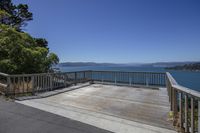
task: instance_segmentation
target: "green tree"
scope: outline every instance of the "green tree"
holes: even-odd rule
[[[36,45],[40,47],[44,47],[47,48],[48,46],[48,41],[46,39],[42,38],[35,38],[36,44]]]
[[[48,72],[53,64],[57,64],[59,61],[59,59],[56,54],[52,53],[49,53],[48,42],[46,39],[40,38],[35,38],[30,36],[29,34],[22,31],[22,27],[26,26],[28,21],[32,20],[33,19],[32,14],[28,9],[28,5],[24,4],[14,5],[11,0],[0,0],[0,72],[3,72],[11,74],[30,73],[37,73]]]
[[[24,73],[37,73],[48,72],[51,66],[51,65],[56,64],[59,62],[59,58],[53,53],[49,53],[49,51],[46,47],[37,46],[37,43],[34,38],[32,38],[29,34],[17,31],[13,28],[9,26],[0,24],[0,71],[3,72],[12,74],[15,73],[19,73],[17,74]]]
[[[9,23],[10,19],[8,18],[10,18],[10,14],[9,14],[5,11],[4,10],[0,10],[0,22],[1,24],[5,23]]]
[[[1,0],[0,3],[0,9],[5,12],[9,14],[9,16],[6,21],[1,21],[2,24],[10,25],[14,27],[18,30],[20,31],[22,27],[27,25],[27,22],[33,19],[33,15],[32,13],[28,11],[28,5],[24,4],[14,5],[11,0]]]

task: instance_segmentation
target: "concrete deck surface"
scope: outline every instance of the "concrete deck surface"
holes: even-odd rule
[[[48,112],[42,111],[38,109],[26,106],[18,103],[7,101],[4,99],[0,97],[0,133],[111,133],[108,131],[104,130],[76,121],[54,114]]]
[[[165,133],[173,133],[175,132],[172,125],[168,120],[169,105],[167,93],[166,88],[161,88],[157,90],[156,89],[138,88],[119,86],[105,85],[95,84],[90,86],[85,87],[46,98],[40,99],[20,101],[18,102],[20,103],[50,112],[69,118],[83,122],[94,126],[114,132],[125,133],[132,133],[136,132],[141,133],[145,132],[154,133],[162,132]]]

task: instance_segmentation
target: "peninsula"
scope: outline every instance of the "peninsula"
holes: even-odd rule
[[[168,67],[165,69],[172,70],[178,70],[191,71],[200,71],[200,62],[198,63],[194,63],[182,65],[173,67]]]

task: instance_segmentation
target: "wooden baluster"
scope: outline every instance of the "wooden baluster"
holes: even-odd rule
[[[187,133],[188,131],[188,97],[186,93],[185,95],[185,132]]]
[[[7,86],[5,94],[6,92],[6,96],[8,96],[11,90],[11,77],[9,76],[7,76]]]
[[[28,75],[27,77],[26,75],[26,94],[28,91],[29,79]]]
[[[75,72],[75,86],[77,83],[77,72]]]
[[[129,84],[131,87],[132,83],[132,77],[130,76],[132,76],[130,72],[129,74]]]
[[[24,92],[25,87],[24,84],[25,80],[24,79],[24,75],[22,78],[23,90],[23,94]]]
[[[45,75],[43,75],[43,90],[47,91],[45,87]]]
[[[44,86],[45,90],[47,90],[48,92],[47,85],[47,74],[45,74],[44,77]]]
[[[174,114],[173,118],[174,116],[173,120],[173,124],[175,127],[177,120],[176,122],[177,112],[177,92],[175,88],[173,88],[173,114]]]
[[[50,74],[48,74],[46,75],[47,81],[47,87],[49,91],[50,89]]]
[[[173,110],[173,89],[170,84],[170,92],[171,102],[170,106],[171,105],[170,107],[172,112]]]
[[[53,90],[53,74],[48,75],[51,76],[49,78],[50,86],[50,90]]]
[[[35,94],[35,85],[34,76],[31,76],[32,88],[32,93]]]
[[[101,82],[103,83],[104,82],[103,79],[103,72],[101,72]]]
[[[191,120],[190,118],[191,122],[191,133],[194,133],[194,107],[195,109],[194,104],[194,99],[195,98],[191,97]]]
[[[14,96],[16,92],[16,77],[14,77]]]
[[[17,83],[18,93],[21,93],[20,87],[21,88],[20,86],[21,84],[20,80],[20,76],[18,76],[17,79]]]
[[[180,131],[182,131],[183,125],[182,126],[183,121],[182,114],[183,114],[183,110],[182,97],[182,92],[180,92],[179,95],[179,119]]]
[[[67,80],[67,76],[68,75],[64,74],[64,84],[65,88],[67,85],[67,81],[65,80]]]
[[[38,75],[35,75],[35,80],[34,78],[35,84],[35,92],[37,92],[38,86]]]
[[[200,133],[200,101],[198,99],[198,133]]]
[[[117,83],[116,72],[114,72],[115,78],[115,86]]]
[[[148,88],[148,77],[146,72],[144,75],[146,82],[147,83],[145,83]]]
[[[40,75],[38,75],[37,78],[38,90],[40,90]]]
[[[57,89],[58,87],[58,74],[55,74],[55,85]]]
[[[86,79],[86,72],[84,70],[83,75],[83,80],[85,83]]]

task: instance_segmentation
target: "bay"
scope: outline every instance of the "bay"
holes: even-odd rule
[[[111,71],[120,71],[137,72],[170,72],[175,79],[178,83],[179,84],[186,87],[200,92],[200,72],[187,71],[183,71],[167,70],[161,67],[141,67],[117,66],[85,66],[83,67],[60,67],[60,70],[63,72],[77,71],[88,70],[94,70]]]

